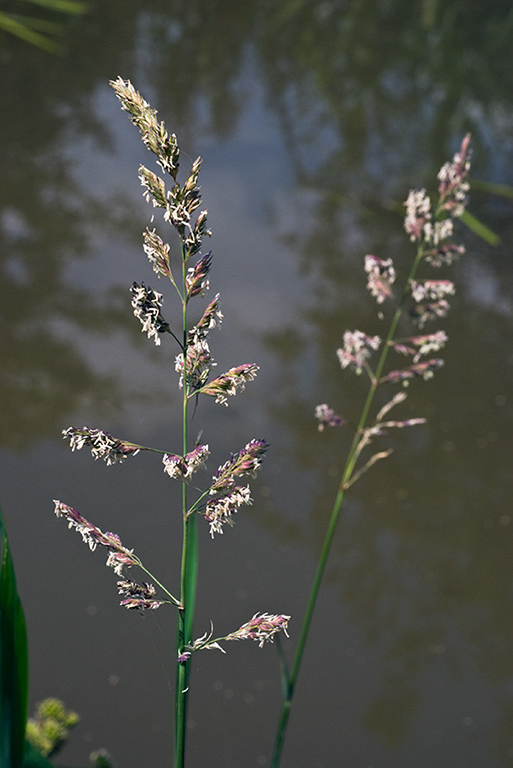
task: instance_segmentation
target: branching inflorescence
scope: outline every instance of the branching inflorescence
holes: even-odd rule
[[[359,330],[344,332],[343,346],[336,351],[341,367],[352,369],[358,375],[365,371],[370,379],[370,400],[360,423],[351,452],[351,471],[343,483],[346,488],[355,481],[355,461],[374,436],[385,434],[389,428],[398,428],[425,423],[423,418],[384,422],[384,417],[393,407],[406,399],[406,392],[396,393],[377,414],[371,426],[367,422],[371,402],[378,387],[384,384],[407,384],[414,378],[430,379],[443,363],[441,357],[426,357],[440,351],[448,340],[444,330],[401,338],[395,338],[398,322],[405,313],[420,329],[429,321],[445,317],[449,309],[448,297],[454,295],[455,285],[450,279],[417,278],[418,269],[423,262],[436,268],[451,264],[458,255],[464,253],[464,247],[452,242],[453,220],[464,213],[469,188],[467,177],[470,165],[469,138],[467,134],[453,160],[443,166],[439,174],[439,198],[435,208],[424,189],[411,191],[405,203],[406,211],[404,226],[412,241],[417,243],[417,253],[401,297],[395,299],[393,285],[396,279],[396,272],[391,259],[383,260],[373,255],[365,255],[364,269],[367,274],[367,287],[379,305],[387,301],[396,302],[396,309],[387,338],[383,340],[380,336],[370,336]],[[317,407],[315,414],[321,431],[326,426],[339,426],[347,422],[325,403]],[[411,364],[384,372],[384,367],[390,350],[411,359]],[[367,464],[357,472],[359,476],[378,459],[389,455],[390,450],[370,457]],[[378,358],[375,367],[370,366],[374,355]]]
[[[163,212],[163,217],[177,232],[181,251],[172,261],[170,245],[164,242],[154,229],[147,228],[143,235],[144,250],[157,277],[167,278],[173,286],[182,309],[182,328],[173,330],[162,314],[163,296],[144,283],[133,283],[131,289],[133,310],[148,338],[158,346],[167,334],[177,347],[175,364],[182,401],[182,446],[175,452],[152,448],[116,438],[99,429],[70,427],[63,432],[73,451],[87,446],[95,459],[102,458],[109,466],[145,450],[161,454],[165,473],[182,484],[183,545],[179,589],[176,597],[151,574],[132,550],[125,548],[116,534],[103,532],[62,501],[55,501],[55,512],[79,532],[93,550],[99,545],[108,549],[107,563],[121,579],[117,584],[122,606],[143,611],[171,603],[178,607],[179,626],[177,651],[178,669],[177,677],[175,766],[182,766],[184,758],[185,704],[189,658],[195,651],[220,647],[219,640],[255,639],[261,648],[266,640],[272,641],[278,631],[286,633],[289,615],[256,614],[236,631],[215,640],[208,633],[194,642],[191,636],[197,567],[196,518],[199,514],[208,522],[211,536],[222,533],[225,525],[233,526],[233,516],[241,506],[252,503],[249,485],[238,483],[243,476],[255,477],[267,449],[266,440],[255,438],[218,468],[207,488],[192,501],[188,496],[190,478],[208,459],[210,452],[208,444],[188,445],[188,404],[191,399],[205,394],[223,405],[256,377],[258,366],[252,363],[239,365],[215,377],[210,376],[215,363],[210,352],[208,337],[211,331],[221,325],[222,316],[218,294],[210,301],[196,325],[190,327],[187,312],[190,300],[204,296],[208,290],[212,256],[210,252],[201,255],[203,238],[211,234],[207,227],[207,211],[199,211],[201,195],[198,183],[201,159],[195,160],[183,187],[178,181],[180,151],[174,134],[169,134],[157,114],[128,81],[119,78],[111,84],[121,104],[141,133],[144,144],[155,155],[160,169],[172,179],[168,187],[164,178],[143,166],[138,170],[146,201]],[[131,581],[124,571],[135,566],[144,571],[153,583]]]
[[[368,449],[376,438],[387,434],[391,429],[407,427],[425,423],[424,417],[396,420],[387,418],[390,411],[405,401],[407,395],[403,388],[396,392],[372,415],[376,391],[388,385],[401,384],[404,388],[413,379],[429,380],[444,363],[440,357],[429,356],[442,350],[448,338],[443,330],[400,337],[396,336],[400,320],[409,320],[421,330],[427,322],[445,317],[449,309],[449,297],[456,292],[452,280],[418,276],[419,268],[424,264],[436,268],[451,265],[458,256],[464,253],[464,247],[453,242],[454,219],[463,216],[469,187],[467,178],[470,166],[470,136],[466,135],[453,159],[442,167],[438,176],[438,201],[434,206],[425,189],[411,191],[406,201],[405,230],[417,249],[401,294],[396,298],[394,288],[396,273],[392,259],[383,260],[374,255],[365,255],[364,268],[367,278],[367,288],[380,306],[393,303],[395,307],[386,339],[357,330],[344,332],[343,346],[336,351],[341,368],[351,370],[358,375],[365,373],[369,381],[369,388],[348,454],[327,528],[302,627],[293,664],[290,673],[283,662],[282,668],[284,699],[271,766],[277,768],[280,762],[295,687],[319,591],[345,494],[347,490],[378,461],[391,455],[392,448],[368,454]],[[314,410],[319,430],[347,425],[349,421],[324,402]],[[408,358],[410,363],[385,370],[391,350],[401,359]]]

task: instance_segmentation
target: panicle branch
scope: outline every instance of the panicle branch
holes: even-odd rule
[[[75,528],[81,535],[84,542],[94,551],[98,545],[105,546],[109,552],[107,562],[107,566],[112,567],[117,575],[122,576],[122,571],[124,566],[140,565],[139,559],[133,554],[133,550],[129,550],[123,546],[117,534],[108,532],[104,533],[98,528],[83,517],[73,508],[57,500],[54,500],[55,508],[55,513],[57,517],[63,517],[67,519],[69,528]]]
[[[113,437],[108,433],[98,429],[92,429],[85,426],[81,428],[70,427],[62,432],[64,439],[70,439],[70,446],[72,451],[79,450],[84,446],[89,447],[95,460],[101,458],[109,465],[119,462],[123,462],[126,457],[131,455],[135,456],[141,450],[145,450],[145,447],[127,441],[123,441]]]
[[[210,632],[206,633],[202,636],[186,647],[183,657],[178,659],[182,663],[188,660],[193,652],[200,650],[206,650],[215,649],[225,653],[224,649],[218,644],[223,641],[242,640],[249,639],[257,641],[261,649],[266,642],[273,642],[277,633],[281,631],[288,637],[288,623],[291,617],[286,615],[276,615],[265,613],[259,614],[257,613],[247,622],[234,632],[222,637],[212,640],[213,630],[212,623]]]

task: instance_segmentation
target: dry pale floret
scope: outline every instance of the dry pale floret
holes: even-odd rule
[[[368,279],[367,288],[376,299],[378,304],[383,303],[386,298],[392,296],[392,285],[396,278],[396,274],[393,265],[392,259],[383,260],[373,255],[369,254],[365,256],[364,267],[368,275]]]

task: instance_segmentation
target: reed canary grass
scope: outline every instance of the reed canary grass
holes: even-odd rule
[[[384,386],[406,385],[414,378],[429,380],[443,363],[441,358],[423,359],[426,355],[440,351],[447,341],[445,331],[439,331],[429,334],[396,338],[399,323],[412,323],[421,329],[426,323],[446,316],[449,306],[448,298],[454,294],[455,286],[450,280],[418,276],[419,270],[425,266],[436,268],[448,266],[464,251],[464,247],[451,241],[454,229],[454,220],[463,214],[467,202],[468,174],[470,167],[470,136],[466,135],[451,162],[445,163],[439,174],[438,199],[434,206],[425,189],[410,191],[405,204],[404,229],[416,247],[400,296],[396,298],[392,287],[396,280],[396,272],[391,259],[383,260],[373,255],[364,256],[364,269],[367,275],[367,288],[380,306],[395,305],[386,339],[357,330],[344,332],[343,345],[336,351],[341,368],[352,370],[358,375],[365,373],[368,377],[369,387],[347,457],[329,520],[292,664],[289,668],[283,651],[278,642],[282,671],[283,700],[271,763],[272,768],[279,768],[295,689],[318,596],[346,492],[355,482],[377,462],[388,457],[393,449],[368,453],[373,441],[390,430],[424,423],[425,419],[383,420],[386,414],[406,399],[404,389],[397,393],[373,416],[376,392]],[[347,422],[325,403],[315,409],[319,431],[331,427],[342,427]],[[386,371],[390,352],[411,358],[411,364]]]

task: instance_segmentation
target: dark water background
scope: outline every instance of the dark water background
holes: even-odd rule
[[[258,362],[261,375],[226,409],[204,401],[194,419],[212,449],[211,470],[253,437],[264,437],[273,445],[253,492],[255,504],[239,514],[234,528],[212,541],[203,525],[196,634],[206,631],[212,618],[219,633],[231,631],[258,611],[289,613],[295,641],[349,438],[340,432],[317,433],[312,413],[324,401],[356,419],[364,394],[363,381],[340,370],[335,354],[346,328],[384,333],[364,284],[363,256],[370,252],[404,267],[413,256],[398,208],[411,186],[433,185],[438,169],[471,130],[474,150],[472,180],[513,184],[513,11],[509,2],[329,2],[236,3],[231,0],[112,0],[90,3],[90,13],[67,28],[65,55],[52,57],[13,39],[0,38],[1,502],[5,513],[30,634],[31,705],[49,695],[61,698],[82,717],[56,764],[84,767],[90,751],[104,745],[123,768],[164,768],[171,764],[174,615],[164,609],[143,617],[118,608],[114,575],[105,569],[103,553],[92,553],[53,514],[52,498],[64,500],[105,530],[115,530],[167,584],[177,584],[180,535],[178,492],[155,459],[146,454],[111,468],[69,450],[59,434],[66,426],[87,424],[136,442],[178,451],[179,417],[172,347],[153,348],[131,313],[128,289],[134,279],[160,289],[141,248],[141,234],[151,215],[137,180],[138,163],[153,163],[107,84],[114,77],[130,78],[179,138],[183,168],[200,153],[205,159],[200,181],[213,235],[212,291],[220,291],[225,321],[210,343],[220,372],[243,362]],[[513,522],[512,517],[513,203],[484,193],[475,184],[469,210],[502,238],[497,248],[460,229],[469,253],[452,270],[458,289],[444,327],[450,337],[443,368],[431,382],[413,386],[402,415],[428,417],[428,425],[392,435],[394,453],[353,488],[341,519],[294,703],[282,768],[472,768],[513,766]],[[238,642],[226,654],[198,654],[191,683],[189,767],[268,766],[280,700],[277,657],[273,647]]]

